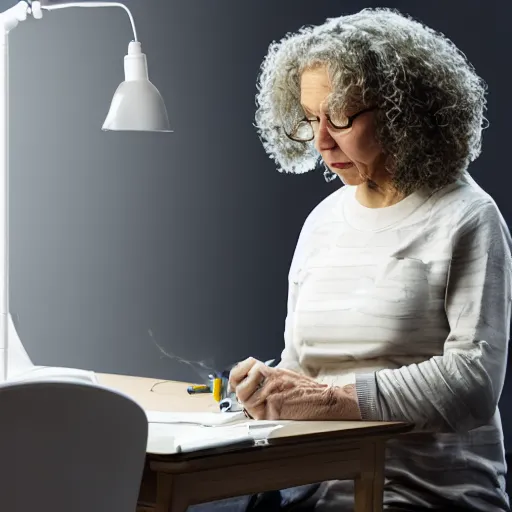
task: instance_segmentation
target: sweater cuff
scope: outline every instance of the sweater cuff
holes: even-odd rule
[[[368,374],[356,374],[356,390],[358,402],[362,420],[367,421],[382,421],[380,410],[378,406],[378,390],[376,378],[376,373],[370,373]]]

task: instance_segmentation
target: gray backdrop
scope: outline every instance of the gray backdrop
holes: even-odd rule
[[[511,117],[507,31],[512,14],[512,4],[496,0],[450,0],[373,2],[358,0],[216,0],[128,0],[149,63],[150,77],[166,99],[174,134],[104,133],[100,130],[113,93],[123,76],[122,60],[132,35],[128,19],[120,9],[75,9],[46,13],[42,21],[28,20],[11,33],[11,309],[22,340],[36,364],[86,368],[98,371],[197,381],[208,372],[179,361],[185,358],[218,368],[250,355],[266,359],[280,354],[286,302],[288,267],[301,224],[311,208],[340,184],[325,184],[321,171],[301,176],[280,175],[266,156],[253,127],[255,79],[269,43],[304,24],[322,23],[326,17],[353,12],[367,6],[395,6],[450,36],[467,55],[489,85],[489,128],[485,134],[484,153],[471,170],[479,182],[494,196],[508,221],[512,220],[512,205],[509,199],[510,167],[509,121]],[[176,358],[164,358],[154,342]],[[13,5],[3,0],[0,7]]]

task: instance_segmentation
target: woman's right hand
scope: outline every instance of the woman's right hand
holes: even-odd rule
[[[255,358],[248,358],[232,369],[229,381],[230,387],[243,407],[255,419],[264,420],[359,420],[361,417],[354,386],[334,387],[319,383],[314,379],[302,374],[289,370],[278,368],[271,368]]]

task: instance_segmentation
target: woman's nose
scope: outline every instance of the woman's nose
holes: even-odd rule
[[[321,119],[317,125],[317,128],[315,136],[315,141],[318,152],[319,151],[331,149],[337,144],[334,139],[330,133],[327,127],[327,120],[325,119]]]

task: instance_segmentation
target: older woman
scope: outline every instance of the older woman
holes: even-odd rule
[[[407,421],[416,424],[415,432],[389,443],[386,464],[385,511],[511,511],[503,483],[506,470],[501,422],[497,405],[504,379],[511,308],[511,241],[507,227],[493,199],[468,176],[467,167],[480,153],[486,87],[461,52],[448,39],[417,22],[388,9],[366,9],[356,14],[333,19],[318,27],[308,27],[273,44],[263,64],[259,87],[256,121],[265,149],[284,172],[301,173],[314,169],[321,160],[327,179],[338,177],[345,184],[321,202],[306,219],[291,263],[284,349],[280,366],[271,369],[251,357],[234,368],[229,381],[247,412],[258,419],[359,420]],[[311,510],[351,511],[351,489],[345,482],[324,482],[308,501]]]

